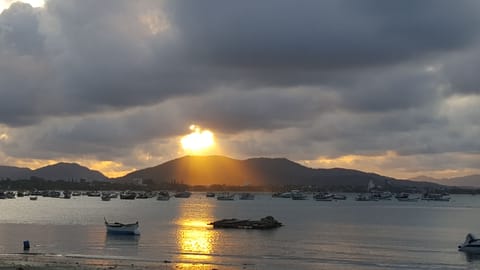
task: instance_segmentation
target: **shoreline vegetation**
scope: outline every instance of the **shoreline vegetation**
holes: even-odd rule
[[[37,253],[30,253],[26,253],[4,254],[0,254],[0,269],[31,270],[63,269],[67,270],[71,269],[80,270],[107,270],[111,269],[120,270],[126,269],[131,270],[144,270],[157,269],[170,270],[174,269],[179,270],[209,270],[216,269],[220,270],[253,269],[248,265],[237,266],[231,265],[222,265],[210,263],[177,262],[167,261],[157,261],[116,257],[87,256],[79,255],[65,255]]]

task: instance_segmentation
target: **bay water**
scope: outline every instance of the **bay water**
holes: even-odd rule
[[[480,196],[464,195],[453,195],[450,202],[421,201],[415,202],[382,201],[374,202],[358,202],[353,199],[356,194],[347,194],[348,198],[344,201],[323,202],[314,200],[296,201],[289,199],[273,198],[268,193],[258,193],[253,201],[219,201],[214,198],[207,198],[204,193],[195,193],[188,199],[173,198],[168,201],[158,201],[154,198],[149,199],[101,201],[99,197],[82,196],[65,199],[39,197],[37,201],[31,201],[28,197],[0,200],[0,253],[23,253],[23,240],[29,240],[31,247],[30,252],[91,257],[99,259],[122,258],[134,261],[141,260],[156,262],[160,265],[166,261],[188,265],[211,264],[213,268],[268,269],[480,269],[480,258],[456,251],[468,232],[480,234]],[[270,215],[285,225],[277,229],[260,231],[254,230],[214,229],[207,223],[224,218],[258,219]],[[104,219],[126,223],[139,221],[141,236],[123,236],[107,235],[104,224]]]

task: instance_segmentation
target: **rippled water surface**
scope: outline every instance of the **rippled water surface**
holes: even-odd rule
[[[190,263],[207,263],[253,269],[474,269],[480,268],[480,260],[457,251],[457,246],[468,232],[480,233],[480,196],[462,195],[453,195],[451,202],[399,202],[395,201],[357,202],[353,200],[354,194],[349,194],[347,201],[319,202],[312,200],[301,201],[273,198],[268,194],[257,194],[254,201],[218,201],[213,198],[206,198],[204,193],[194,193],[191,198],[166,201],[158,201],[153,198],[133,201],[114,199],[105,203],[97,197],[74,197],[70,200],[39,197],[37,201],[30,201],[27,197],[0,201],[0,253],[21,253],[23,240],[29,240],[32,247],[30,252],[69,254],[106,257],[124,257],[134,260],[168,261]],[[243,230],[215,230],[206,224],[217,219],[230,218],[258,219],[270,214],[285,225],[278,229],[265,231]],[[104,217],[112,221],[129,222],[140,221],[141,236],[111,236],[106,234],[103,222]]]

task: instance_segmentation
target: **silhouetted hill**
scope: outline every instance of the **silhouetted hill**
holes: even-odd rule
[[[10,179],[14,180],[19,179],[24,179],[29,178],[32,172],[32,170],[28,168],[22,168],[10,166],[0,166],[0,179]]]
[[[81,179],[92,181],[105,181],[109,179],[99,172],[80,165],[75,163],[65,163],[61,162],[56,164],[47,166],[37,169],[33,171],[32,176],[34,176],[49,180],[73,180],[77,181]]]
[[[34,170],[27,168],[21,168],[9,166],[0,166],[0,179],[9,179],[13,180],[26,179],[30,179],[32,176],[41,178],[47,180],[73,180],[77,181],[83,179],[90,181],[104,181],[109,179],[103,175],[103,174],[97,171],[91,170],[89,168],[81,166],[75,163],[59,163],[47,166]]]
[[[419,176],[411,180],[416,180],[427,181],[436,183],[449,186],[468,187],[480,187],[480,175],[476,174],[478,175],[470,175],[461,177],[447,178],[443,178],[439,179],[425,176]]]
[[[306,167],[284,158],[253,158],[245,160],[238,160],[221,156],[185,156],[157,166],[136,171],[118,179],[122,180],[137,179],[151,180],[155,183],[172,182],[182,183],[192,185],[210,185],[214,184],[235,185],[305,185],[328,186],[362,186],[366,187],[369,181],[373,180],[376,185],[428,187],[439,187],[439,185],[423,182],[400,180],[371,173],[367,173],[355,170],[337,168],[331,169],[315,169]]]

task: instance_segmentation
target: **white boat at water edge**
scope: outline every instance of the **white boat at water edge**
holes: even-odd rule
[[[107,233],[118,234],[125,234],[138,235],[140,234],[138,221],[134,222],[136,223],[125,224],[117,222],[112,222],[114,223],[108,222],[104,217],[105,224],[107,231]]]
[[[468,233],[465,240],[465,242],[458,246],[458,250],[461,251],[469,253],[480,253],[480,239],[477,239],[473,234],[469,233],[469,235]]]

